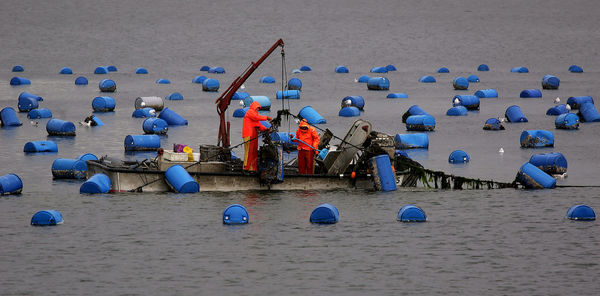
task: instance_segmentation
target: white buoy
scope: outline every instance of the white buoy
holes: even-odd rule
[[[351,106],[352,102],[351,100],[347,100],[344,102],[347,107]]]
[[[245,89],[246,88],[244,84],[243,83],[240,87],[240,89]]]
[[[80,125],[90,127],[91,125],[91,121],[86,121],[88,122],[83,121],[85,122],[79,122]]]
[[[39,122],[37,121],[30,121],[30,124],[37,127]]]
[[[571,107],[568,103],[566,106],[566,109],[570,111],[571,109]]]
[[[356,84],[358,81],[358,79],[355,78],[354,81]]]
[[[506,121],[506,118],[502,117],[503,118],[498,117],[498,120],[502,123]]]
[[[455,105],[460,103],[460,101],[457,97],[456,99],[455,97],[454,102]]]
[[[501,154],[505,153],[504,152],[504,149],[501,147],[498,152]]]
[[[243,100],[240,100],[239,103],[240,106],[244,106],[244,104]]]
[[[561,98],[557,97],[554,99],[554,103],[556,104],[560,103],[560,99]]]

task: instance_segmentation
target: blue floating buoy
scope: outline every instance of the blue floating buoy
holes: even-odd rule
[[[422,76],[419,80],[419,82],[424,83],[435,83],[436,81],[436,80],[433,76],[425,75],[427,76]]]
[[[520,95],[521,98],[541,98],[542,96],[542,92],[538,89],[526,89],[521,92]]]
[[[310,223],[325,224],[333,224],[339,222],[339,213],[338,209],[334,206],[328,203],[324,203],[316,207],[312,212],[310,218]]]
[[[75,85],[86,85],[88,84],[88,80],[87,78],[83,76],[80,76],[75,79]]]
[[[246,113],[249,108],[250,107],[243,107],[245,108],[241,108],[237,109],[234,111],[232,116],[238,118],[242,118],[244,117]]]
[[[73,72],[71,68],[67,67],[63,67],[59,72],[59,74],[67,74],[65,75],[73,74]]]
[[[132,117],[138,118],[157,117],[156,112],[153,108],[147,107],[146,108],[138,109],[137,109],[132,113]]]
[[[359,83],[367,83],[369,81],[370,77],[366,75],[363,75],[361,76],[357,79],[358,84]]]
[[[91,194],[106,193],[110,191],[111,185],[111,180],[107,175],[100,173],[95,174],[80,186],[80,194],[85,194],[83,193]]]
[[[371,77],[367,82],[367,88],[370,90],[389,90],[390,82],[386,77]]]
[[[244,106],[250,106],[252,102],[257,101],[260,105],[260,109],[258,110],[270,110],[271,104],[270,98],[266,96],[248,96],[243,99]]]
[[[148,74],[148,70],[142,67],[140,67],[135,70],[135,74]]]
[[[315,110],[310,106],[305,106],[299,111],[298,116],[302,119],[306,119],[309,124],[325,124],[326,120]]]
[[[545,172],[550,175],[563,174],[567,172],[568,164],[566,159],[562,153],[557,152],[553,152],[553,153],[533,154],[528,162],[537,167]]]
[[[397,190],[395,174],[388,154],[385,154],[373,157],[369,161],[369,167],[372,173],[374,185],[376,190],[381,191],[393,191]]]
[[[529,73],[529,72],[528,68],[524,67],[513,67],[511,70],[511,72],[518,73]]]
[[[188,125],[188,121],[174,111],[168,108],[164,108],[160,113],[158,117],[159,118],[165,120],[168,124],[169,126],[173,126]]]
[[[178,193],[195,193],[199,191],[199,185],[189,173],[180,165],[174,165],[165,170],[165,178],[169,187]]]
[[[206,76],[200,75],[198,76],[197,76],[191,81],[194,83],[198,84],[202,84],[207,78]]]
[[[566,106],[568,106],[565,104],[560,104],[550,108],[546,111],[546,115],[553,115],[555,116],[563,114],[569,113],[569,111]]]
[[[292,145],[296,145],[296,143],[292,142],[292,138],[295,138],[295,132],[291,133],[283,132],[273,132],[271,133],[272,141],[277,142],[284,144]],[[291,134],[292,136],[289,135]]]
[[[481,90],[478,90],[474,95],[480,98],[496,98],[498,97],[498,93],[496,89],[485,89]]]
[[[579,117],[576,114],[572,113],[566,113],[559,115],[555,120],[555,128],[558,129],[578,129],[580,120],[579,121]]]
[[[342,117],[351,117],[360,116],[360,111],[358,108],[351,106],[349,107],[344,107],[339,111],[338,115]]]
[[[304,72],[308,71],[312,71],[312,68],[306,65],[304,65],[300,67],[300,70]]]
[[[84,161],[84,162],[88,160],[98,160],[98,157],[95,155],[91,153],[86,153],[81,155],[76,159],[80,160]]]
[[[388,70],[387,71],[391,72],[392,71],[397,71],[397,69],[394,65],[390,64],[384,67]]]
[[[396,134],[394,138],[395,149],[416,149],[421,148],[428,149],[429,143],[428,135],[425,133],[414,133],[410,134]]]
[[[284,91],[277,91],[276,94],[276,98],[279,99],[288,99],[300,99],[300,91],[298,90],[286,90]],[[261,106],[262,108],[262,104],[261,102]]]
[[[99,66],[94,70],[94,74],[108,74],[109,72],[108,68],[105,66]]]
[[[446,67],[442,67],[438,69],[437,72],[440,73],[450,73],[450,70]]]
[[[508,122],[528,122],[527,118],[525,116],[518,105],[512,105],[507,108],[505,112],[505,118],[506,116]]]
[[[0,195],[20,194],[22,190],[23,186],[23,185],[22,181],[18,175],[11,173],[12,174],[8,174],[1,176],[0,177]]]
[[[409,108],[403,115],[402,118],[402,122],[405,123],[407,118],[412,115],[429,115],[428,113],[417,105],[414,105],[410,107]]]
[[[262,83],[275,83],[275,78],[274,78],[271,76],[264,76],[260,78],[259,82]]]
[[[303,72],[299,69],[292,69],[291,73],[294,74],[298,74]]]
[[[76,129],[75,125],[71,122],[53,118],[53,119],[49,120],[46,125],[46,129],[49,135],[52,136],[75,136],[76,134]]]
[[[109,96],[101,96],[99,97],[95,97],[92,102],[92,107],[94,111],[99,112],[109,112],[114,111],[116,103],[115,102],[114,98],[113,98]]]
[[[152,151],[157,150],[160,146],[160,137],[156,135],[129,135],[125,137],[124,143],[124,147],[126,151]]]
[[[446,115],[449,116],[466,116],[468,112],[467,108],[459,105],[460,106],[454,106],[447,110]]]
[[[171,83],[168,79],[162,78],[155,81],[157,82],[155,83],[160,84],[169,84]]]
[[[23,77],[12,77],[10,81],[10,85],[30,85],[31,83],[32,82],[28,79]]]
[[[402,207],[399,211],[397,215],[397,220],[401,221],[402,222],[426,222],[427,218],[427,217],[424,211],[419,207],[415,205],[410,204]]]
[[[583,71],[582,67],[581,67],[577,65],[571,65],[568,70],[573,73],[583,73]]]
[[[108,66],[107,65],[107,70],[110,72],[117,72],[117,70],[116,66],[112,65]]]
[[[164,101],[162,97],[154,96],[152,97],[139,97],[135,99],[134,105],[136,109],[140,109],[148,107],[152,108],[157,111],[161,111],[163,109],[164,105]]]
[[[387,73],[388,71],[386,67],[374,67],[370,69],[370,72],[373,73]]]
[[[479,77],[476,75],[469,75],[467,78],[468,82],[473,83],[479,83],[480,81]]]
[[[581,118],[582,123],[583,122],[600,122],[600,115],[598,111],[593,103],[591,103],[587,102],[582,104],[579,108],[579,112],[578,114]]]
[[[596,216],[594,210],[590,207],[586,205],[580,204],[582,205],[576,205],[570,208],[567,213],[566,218],[573,220],[579,220],[586,221],[595,220]]]
[[[389,93],[386,98],[390,99],[403,98],[409,98],[407,94],[405,93]]]
[[[453,97],[452,102],[453,106],[464,106],[466,109],[471,110],[478,110],[480,106],[480,100],[478,96],[472,95],[457,95]]]
[[[560,79],[555,76],[551,75],[545,75],[542,79],[542,85],[543,89],[558,89],[560,84]]]
[[[0,112],[0,126],[21,126],[22,124],[19,120],[16,112],[14,108],[10,107],[4,107]],[[36,110],[38,109],[33,109]]]
[[[104,124],[97,116],[93,115],[91,116],[91,120],[90,122],[91,126],[103,126]]]
[[[232,204],[225,209],[223,213],[223,224],[233,225],[234,224],[247,224],[249,221],[249,216],[248,212],[244,206],[237,204]]]
[[[200,71],[207,72],[211,67],[207,65],[205,65],[201,67],[200,70]]]
[[[503,130],[505,129],[503,125],[501,123],[499,119],[495,118],[490,118],[485,121],[483,129],[486,130]]]
[[[99,88],[101,92],[114,92],[116,89],[116,82],[110,79],[104,79],[99,82]]]
[[[41,152],[58,152],[58,148],[55,142],[53,141],[32,141],[25,143],[23,151],[26,152],[30,153]]]
[[[208,71],[208,73],[220,74],[224,74],[225,73],[225,69],[222,67],[210,67]]]
[[[143,130],[146,134],[166,134],[168,130],[168,124],[165,120],[158,118],[148,118],[143,121],[143,122],[142,126]]]
[[[448,158],[449,163],[457,164],[458,163],[467,163],[470,161],[470,157],[465,151],[461,150],[454,150],[449,156],[449,160]]]
[[[204,80],[202,84],[203,88],[203,91],[214,92],[218,91],[220,85],[218,80],[213,78],[208,78]]]
[[[78,159],[73,159],[57,158],[52,164],[51,170],[54,179],[85,179],[87,170],[87,166],[86,162]]]
[[[296,90],[300,91],[302,87],[302,81],[298,78],[294,78],[296,77],[292,78],[288,81],[288,89],[291,90]]]
[[[480,64],[477,69],[479,71],[489,71],[489,66],[485,64]]]
[[[567,101],[567,103],[571,108],[572,109],[579,109],[582,104],[587,103],[594,103],[593,98],[590,96],[576,96],[572,97],[569,97]]]
[[[335,70],[336,73],[349,73],[349,71],[347,67],[342,65],[340,65],[336,67]]]
[[[535,189],[554,188],[556,185],[556,180],[551,176],[546,173],[535,166],[528,162],[522,165],[519,170],[517,174],[517,179],[525,188],[530,189]]]
[[[526,148],[554,147],[554,136],[551,131],[541,130],[526,130],[521,133],[520,140],[521,147]]]
[[[407,117],[406,122],[406,129],[409,131],[433,131],[435,128],[435,124],[436,124],[434,116],[428,115],[412,115]]]
[[[455,77],[453,81],[453,85],[455,90],[467,90],[469,85],[469,81],[465,78],[463,77]]]
[[[34,226],[54,226],[63,223],[63,219],[62,215],[59,211],[55,210],[42,210],[44,211],[39,211],[32,216],[30,224]]]
[[[35,109],[39,107],[39,103],[38,102],[44,100],[40,97],[26,92],[23,92],[19,95],[18,100],[18,108],[20,112],[27,112],[31,110]]]
[[[166,96],[165,99],[172,100],[182,100],[184,99],[182,94],[178,92],[174,92]]]
[[[341,103],[341,107],[345,107],[352,106],[356,107],[360,110],[364,109],[365,102],[363,97],[361,96],[347,96],[342,99]]]
[[[246,92],[242,92],[238,91],[237,93],[236,91],[232,97],[232,100],[243,100],[248,97],[250,96],[250,94]]]
[[[21,65],[16,65],[12,68],[12,72],[22,72],[24,71],[24,67]]]

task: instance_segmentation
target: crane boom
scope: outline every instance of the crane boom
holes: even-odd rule
[[[225,113],[229,105],[234,94],[240,87],[263,62],[269,56],[273,53],[277,47],[281,47],[281,54],[284,55],[284,43],[282,39],[279,39],[259,59],[255,62],[251,62],[250,66],[239,76],[230,85],[215,102],[217,105],[217,112],[220,117],[220,122],[218,140],[222,147],[227,148],[230,146],[230,122],[225,120]]]

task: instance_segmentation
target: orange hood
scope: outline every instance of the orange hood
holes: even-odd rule
[[[256,110],[258,111],[261,107],[260,103],[256,101],[253,101],[250,106],[249,109]]]
[[[299,127],[309,127],[309,126],[306,119],[302,119],[299,125]]]

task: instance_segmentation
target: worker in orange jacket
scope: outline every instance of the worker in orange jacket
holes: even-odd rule
[[[250,104],[249,110],[245,114],[243,121],[243,126],[242,135],[244,143],[244,154],[243,169],[247,171],[257,171],[258,158],[258,130],[263,131],[269,130],[261,124],[260,121],[268,120],[272,120],[271,117],[260,115],[258,112],[261,107],[260,102],[255,101]]]
[[[315,128],[309,125],[306,119],[302,119],[296,132],[296,138],[306,143],[306,144],[299,141],[297,146],[298,152],[298,166],[299,174],[305,175],[306,174],[314,174],[314,161],[315,154],[320,153],[317,149],[320,141],[320,138]],[[309,145],[313,147],[309,147]]]

